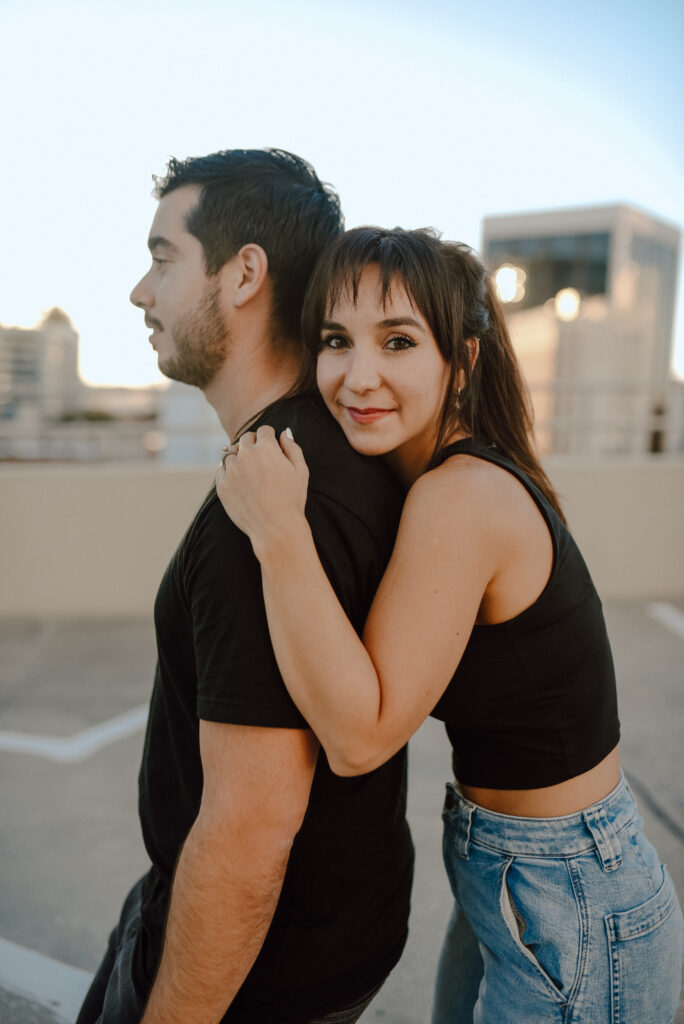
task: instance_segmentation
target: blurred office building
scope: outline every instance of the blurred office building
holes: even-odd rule
[[[628,205],[610,205],[488,217],[484,220],[482,252],[503,303],[511,335],[532,393],[541,451],[574,454],[616,454],[681,450],[684,445],[684,388],[671,377],[674,309],[680,232],[671,225]]]
[[[162,460],[169,465],[217,465],[220,460],[223,446],[227,444],[227,438],[215,412],[199,389],[172,380],[169,386],[163,393],[161,404],[159,425],[164,441]]]
[[[0,420],[19,420],[27,425],[39,423],[44,417],[57,418],[65,414],[74,412],[79,408],[81,383],[78,372],[78,336],[68,316],[60,309],[52,308],[35,328],[7,327],[0,324]]]
[[[158,454],[161,444],[159,432],[154,429],[159,401],[159,388],[114,388],[89,386],[79,376],[79,336],[67,314],[58,308],[52,308],[34,328],[0,325],[0,461],[91,461],[144,459]]]

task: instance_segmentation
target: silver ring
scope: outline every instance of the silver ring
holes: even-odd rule
[[[225,469],[225,461],[228,456],[233,455],[237,455],[239,450],[239,444],[232,444],[224,446],[223,451],[222,464]]]

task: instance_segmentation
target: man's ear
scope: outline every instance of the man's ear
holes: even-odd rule
[[[249,243],[242,247],[230,262],[230,279],[231,299],[235,307],[242,307],[261,291],[268,276],[268,258],[263,248],[255,243]]]

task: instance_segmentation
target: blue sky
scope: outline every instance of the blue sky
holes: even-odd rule
[[[232,146],[281,146],[304,155],[340,191],[349,226],[365,222],[438,227],[448,236],[479,246],[481,220],[486,214],[606,202],[631,202],[681,227],[684,223],[684,5],[675,2],[550,4],[493,0],[484,6],[458,2],[274,3],[256,0],[249,5],[208,0],[105,4],[0,0],[0,322],[30,325],[52,304],[69,312],[82,338],[82,372],[92,382],[142,384],[159,378],[140,313],[128,305],[128,292],[147,265],[145,241],[154,209],[150,175],[163,171],[168,155],[183,157]],[[680,273],[675,366],[684,377],[684,299]]]

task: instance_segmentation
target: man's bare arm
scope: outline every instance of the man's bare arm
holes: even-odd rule
[[[204,788],[200,811],[181,852],[174,879],[160,967],[141,1024],[212,1024],[221,1020],[259,953],[278,901],[292,843],[306,812],[318,747],[311,731],[238,726],[200,721],[200,744],[204,776]]]

